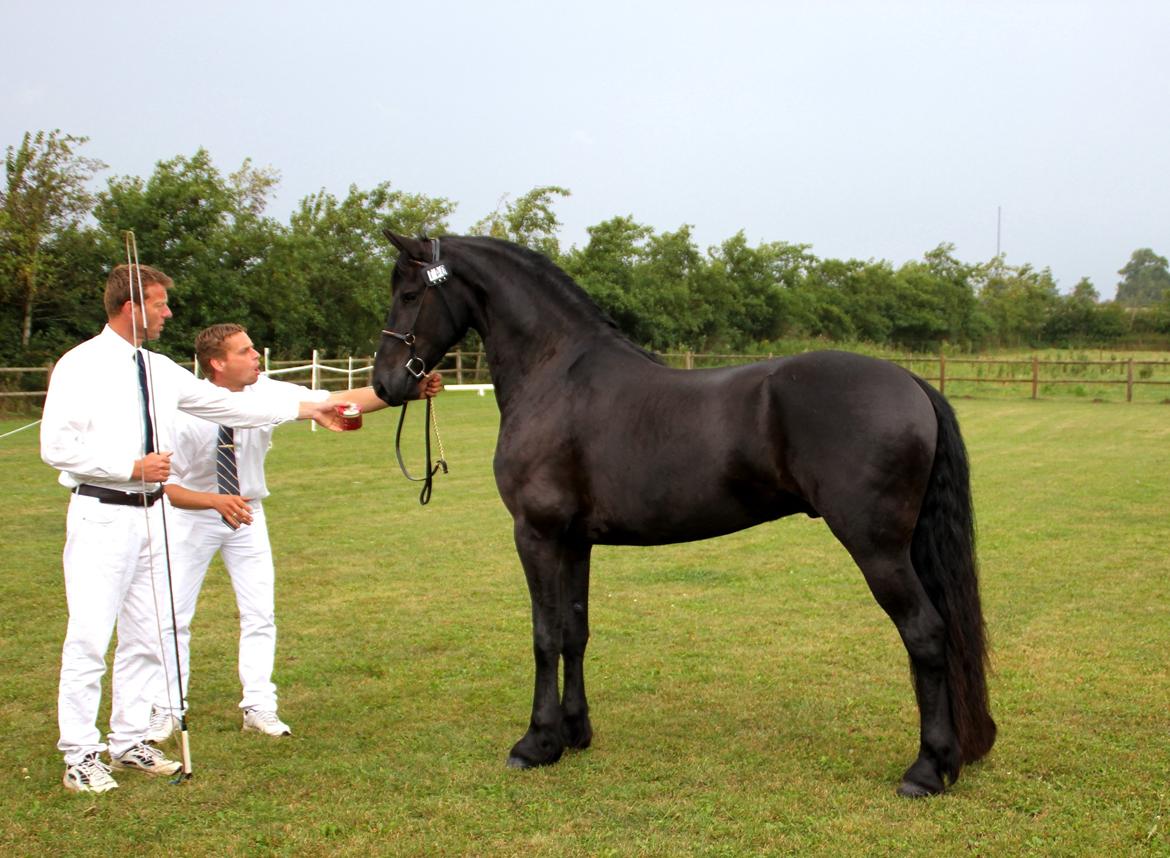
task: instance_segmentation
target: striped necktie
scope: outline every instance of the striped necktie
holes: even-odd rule
[[[220,494],[240,495],[240,490],[234,439],[234,430],[230,427],[219,425],[216,452],[216,470],[218,490]],[[223,522],[234,529],[235,524],[223,517]]]

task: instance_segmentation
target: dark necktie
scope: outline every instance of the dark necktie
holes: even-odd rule
[[[145,362],[141,350],[136,350],[136,359],[145,431],[144,453],[149,454],[155,452],[156,448],[154,434],[154,429],[150,413],[150,401]]]
[[[240,490],[234,440],[234,431],[231,427],[219,426],[217,439],[216,458],[217,485],[220,494],[239,495]],[[223,518],[225,524],[234,529],[236,524]]]

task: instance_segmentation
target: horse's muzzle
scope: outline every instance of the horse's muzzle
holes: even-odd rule
[[[401,402],[395,402],[382,383],[380,379],[376,379],[373,383],[373,388],[377,397],[391,406],[401,405]]]
[[[372,384],[375,394],[382,400],[392,407],[401,406],[404,402],[420,398],[419,389],[420,378],[416,377],[404,367],[400,367],[388,373],[375,372]]]

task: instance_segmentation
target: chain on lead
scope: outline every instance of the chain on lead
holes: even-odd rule
[[[438,461],[442,468],[444,475],[448,472],[444,446],[442,441],[437,419],[437,411],[434,407],[433,397],[429,402],[430,406],[431,421],[439,452],[439,459]]]

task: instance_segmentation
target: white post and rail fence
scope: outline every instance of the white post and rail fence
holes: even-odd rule
[[[1079,397],[1093,399],[1134,401],[1137,392],[1139,401],[1170,402],[1170,359],[1146,360],[1125,357],[1094,360],[1023,358],[976,358],[910,354],[885,358],[919,374],[946,395],[1047,398]],[[371,384],[373,357],[322,358],[315,349],[308,360],[274,360],[266,348],[262,359],[266,374],[317,388],[340,390]],[[53,364],[41,366],[0,367],[0,410],[41,406]],[[448,353],[440,364],[446,391],[473,390],[482,394],[493,389],[484,353],[458,350]],[[686,369],[722,366],[773,357],[761,354],[712,354],[689,352],[662,354],[665,364]]]

